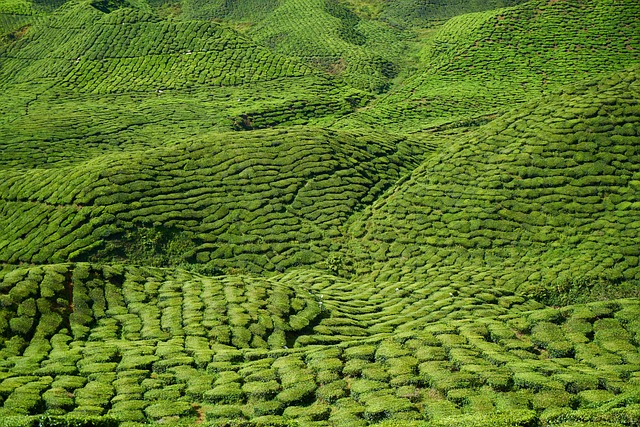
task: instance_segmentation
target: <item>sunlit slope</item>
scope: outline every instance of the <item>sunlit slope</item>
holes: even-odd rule
[[[109,151],[187,140],[198,133],[214,130],[241,130],[268,127],[283,124],[304,124],[315,118],[344,114],[360,103],[361,96],[301,62],[276,54],[229,29],[211,22],[165,20],[138,9],[113,6],[113,10],[83,2],[70,2],[0,46],[0,86],[3,90],[0,123],[2,138],[3,161],[10,166],[45,166],[62,161],[82,160]],[[40,150],[46,146],[50,158],[43,160]]]
[[[425,162],[407,180],[376,203],[349,230],[355,237],[350,256],[355,260],[361,274],[370,273],[380,278],[440,278],[447,281],[459,275],[522,289],[532,285],[573,286],[582,282],[587,287],[600,281],[615,283],[640,280],[638,241],[640,234],[639,167],[640,87],[636,68],[530,103],[481,128],[472,136],[460,140]]]
[[[337,250],[332,241],[340,237],[340,226],[358,209],[371,202],[402,175],[418,164],[422,150],[402,139],[385,135],[298,129],[216,134],[189,143],[103,156],[72,166],[44,169],[2,171],[0,186],[3,234],[0,249],[2,261],[43,263],[86,258],[167,265],[198,263],[213,268],[234,268],[255,272],[282,270],[295,265],[306,265],[322,261],[331,252]]]
[[[216,19],[226,19],[239,22],[252,23],[262,19],[278,7],[280,1],[276,0],[239,0],[233,1],[215,0],[211,1],[203,0],[181,0],[180,15],[190,19],[199,19],[203,20]]]
[[[77,263],[5,269],[3,286],[6,318],[2,339],[5,344],[13,339],[12,332],[25,338],[50,338],[53,333],[66,328],[74,339],[94,341],[114,339],[137,340],[167,340],[177,335],[192,335],[206,337],[208,342],[222,345],[218,349],[229,350],[225,345],[238,349],[282,349],[315,345],[332,345],[388,333],[406,333],[423,329],[429,324],[434,331],[445,327],[436,323],[454,321],[463,318],[514,315],[544,308],[542,304],[507,291],[476,284],[453,283],[444,287],[437,284],[400,282],[380,283],[353,282],[316,270],[298,270],[266,278],[239,275],[208,277],[177,269]],[[115,316],[123,307],[142,316],[140,328],[134,330],[103,324],[106,318]],[[33,308],[27,308],[31,297],[41,300]]]
[[[5,0],[0,2],[0,50],[3,45],[11,43],[23,36],[32,24],[40,19],[39,13],[34,8],[31,2],[24,0]],[[32,97],[26,96],[17,90],[9,97],[4,97],[0,103],[0,123],[3,123],[10,119],[16,111],[24,108],[24,103],[28,101]]]
[[[471,125],[509,110],[515,105],[568,84],[598,76],[637,63],[639,59],[640,3],[634,0],[561,0],[553,2],[534,0],[514,7],[458,16],[448,21],[430,37],[422,51],[422,68],[369,108],[354,117],[355,122],[347,119],[342,126],[374,126],[380,123],[403,132],[414,131],[448,123]]]
[[[0,284],[1,310],[0,414],[8,425],[25,425],[27,414],[82,416],[106,415],[120,422],[154,422],[173,425],[178,421],[211,425],[278,426],[293,422],[316,426],[365,426],[388,420],[415,426],[527,425],[592,421],[614,426],[633,425],[637,413],[639,360],[635,344],[639,333],[637,300],[620,300],[554,309],[544,307],[507,292],[457,285],[443,287],[436,284],[396,289],[396,283],[377,284],[353,283],[327,275],[302,271],[265,279],[236,276],[210,278],[175,270],[78,263],[4,270]],[[432,314],[426,317],[417,310],[406,310],[414,320],[399,326],[404,332],[389,335],[398,311],[411,305]],[[345,289],[354,298],[345,301]]]

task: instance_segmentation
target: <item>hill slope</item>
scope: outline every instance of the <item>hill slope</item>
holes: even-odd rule
[[[467,125],[482,122],[538,95],[551,92],[567,84],[605,74],[638,62],[639,42],[637,36],[640,31],[637,17],[640,13],[640,5],[634,0],[599,0],[595,1],[563,0],[558,1],[534,0],[513,7],[457,16],[449,20],[428,39],[421,51],[422,60],[417,71],[370,107],[346,122],[343,126],[374,126],[384,123],[388,128],[416,132],[438,125],[456,123]]]
[[[383,21],[369,19],[356,13],[343,2],[332,0],[287,0],[276,2],[249,1],[213,3],[209,2],[187,1],[183,3],[182,16],[204,18],[217,17],[238,26],[243,32],[262,45],[276,52],[297,57],[310,65],[342,77],[350,84],[361,89],[377,92],[387,90],[391,81],[398,73],[403,54],[409,46],[407,35]]]
[[[142,10],[123,7],[105,12],[86,2],[68,2],[53,14],[28,28],[13,42],[0,45],[0,87],[3,91],[2,115],[0,119],[1,145],[4,165],[17,167],[32,166],[45,167],[71,161],[83,160],[108,152],[155,146],[187,140],[195,135],[213,130],[242,130],[290,124],[305,124],[316,117],[339,116],[351,110],[361,102],[363,95],[293,59],[273,53],[235,32],[214,23],[164,20]],[[40,150],[48,146],[46,159]]]
[[[637,243],[640,236],[638,209],[638,150],[640,121],[638,71],[636,67],[583,86],[568,88],[561,94],[526,105],[482,127],[470,137],[462,138],[425,162],[406,180],[369,209],[366,215],[352,225],[350,231],[354,235],[352,255],[361,262],[361,273],[370,272],[383,278],[437,278],[440,273],[446,278],[464,268],[468,275],[489,275],[495,283],[513,289],[542,284],[558,285],[566,280],[609,281],[616,283],[629,280],[637,287],[639,277]]]
[[[97,157],[73,166],[0,172],[3,207],[0,219],[5,232],[0,247],[0,260],[11,263],[22,262],[46,263],[90,258],[105,261],[119,260],[163,266],[191,263],[207,264],[210,271],[232,268],[258,273],[318,262],[335,250],[333,242],[340,234],[339,227],[358,209],[372,201],[403,174],[418,164],[422,149],[402,139],[384,135],[292,129],[279,131],[255,131],[237,134],[214,134],[191,142]]]

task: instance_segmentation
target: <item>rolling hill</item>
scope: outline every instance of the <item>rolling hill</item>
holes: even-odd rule
[[[236,0],[0,0],[0,427],[281,426],[285,427],[634,426],[640,423],[640,8],[636,0],[398,0]]]
[[[126,260],[160,266],[179,266],[193,262],[212,271],[235,269],[247,272],[283,271],[288,267],[318,262],[331,252],[341,227],[352,214],[376,198],[403,174],[418,164],[422,149],[402,139],[388,136],[291,128],[284,130],[229,134],[213,134],[198,141],[100,156],[71,166],[23,171],[10,170],[2,174],[3,224],[5,231],[0,258],[7,263],[26,262],[44,263],[91,259],[106,262]]]
[[[351,225],[350,233],[355,237],[352,252],[362,259],[363,272],[393,272],[392,278],[428,277],[440,269],[453,265],[456,271],[467,265],[479,273],[493,270],[496,283],[512,289],[543,283],[555,285],[564,280],[638,281],[637,262],[638,208],[638,127],[640,122],[638,71],[636,67],[577,87],[569,87],[558,93],[518,108],[443,149],[422,164],[401,184],[375,203],[366,213]]]
[[[640,5],[635,1],[552,1],[541,0],[522,3],[516,6],[456,16],[437,28],[421,47],[416,71],[356,117],[348,117],[348,126],[384,125],[402,132],[418,132],[438,126],[472,126],[483,123],[536,96],[551,92],[578,81],[592,79],[638,62],[639,45],[637,35],[640,31],[637,17],[640,13]]]

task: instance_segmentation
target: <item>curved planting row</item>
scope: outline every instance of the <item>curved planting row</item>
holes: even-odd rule
[[[4,98],[8,103],[0,105],[4,115],[0,124],[0,131],[4,136],[0,144],[3,154],[0,163],[5,168],[22,169],[26,167],[47,168],[74,165],[100,155],[147,149],[200,139],[215,132],[258,129],[282,126],[303,125],[344,115],[362,102],[362,93],[350,90],[341,90],[330,81],[313,75],[212,90],[162,90],[149,93],[94,95],[58,95],[55,88],[42,94],[32,92],[35,88],[16,85]]]

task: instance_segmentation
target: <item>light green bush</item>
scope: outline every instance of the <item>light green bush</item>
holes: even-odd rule
[[[191,404],[187,402],[165,401],[160,401],[146,407],[144,410],[145,414],[152,419],[157,420],[167,417],[176,416],[182,417],[195,414],[195,410]]]
[[[213,403],[233,404],[241,402],[243,401],[245,395],[238,383],[233,382],[229,382],[224,384],[216,386],[212,389],[204,393],[203,397],[205,401]]]

